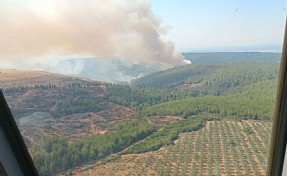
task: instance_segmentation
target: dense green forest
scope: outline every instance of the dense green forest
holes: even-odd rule
[[[185,99],[166,102],[144,108],[138,112],[140,117],[146,116],[161,115],[175,115],[186,116],[198,114],[204,112],[218,114],[222,116],[235,116],[242,119],[270,119],[272,118],[276,95],[277,79],[274,79],[250,84],[245,86],[233,88],[226,92],[224,96],[204,96],[189,98],[185,98]]]
[[[239,87],[232,89],[229,90],[224,94],[233,97],[235,97],[242,98],[240,97],[249,98],[251,102],[252,101],[254,100],[260,102],[267,102],[271,104],[269,105],[274,105],[275,103],[276,94],[277,90],[278,79],[271,79],[273,80],[261,81],[263,82],[254,83],[241,87]]]
[[[142,88],[140,87],[132,87],[125,85],[108,84],[108,92],[103,99],[115,103],[132,108],[136,110],[139,110],[145,107],[157,104],[163,102],[165,102],[178,99],[182,99],[188,97],[194,97],[198,96],[198,90],[192,90],[188,91],[172,89],[167,90],[167,89]]]
[[[69,115],[74,114],[80,114],[88,112],[97,112],[103,109],[102,108],[100,105],[100,102],[104,101],[100,98],[84,98],[79,96],[78,98],[72,99],[68,99],[57,103],[56,106],[54,113],[55,116],[57,117]]]
[[[207,76],[215,70],[220,68],[219,67],[212,64],[196,65],[198,64],[190,64],[181,67],[177,67],[162,71],[151,74],[131,81],[131,85],[134,86],[147,87],[152,88],[165,89],[172,88],[176,86],[184,83],[188,80],[190,80],[190,83],[200,83],[205,76]]]
[[[81,165],[90,161],[101,159],[105,157],[110,154],[118,152],[122,150],[127,147],[133,143],[142,139],[149,135],[155,131],[155,127],[145,121],[139,121],[137,122],[121,124],[117,125],[114,131],[101,135],[92,136],[70,143],[64,138],[56,137],[44,140],[33,148],[33,153],[32,154],[33,160],[41,176],[42,175],[49,175]]]
[[[202,83],[203,87],[202,91],[206,92],[208,94],[220,95],[228,90],[244,86],[250,84],[268,80],[273,80],[277,78],[279,73],[279,63],[273,62],[262,62],[260,63],[253,62],[249,63],[228,63],[220,64],[220,69],[215,70],[214,72],[203,79]]]
[[[129,148],[125,153],[141,153],[145,152],[158,150],[159,148],[163,146],[172,145],[174,140],[177,139],[179,134],[182,133],[187,132],[196,131],[203,127],[207,119],[208,115],[203,114],[196,117],[192,117],[181,120],[164,127],[164,129],[157,132],[151,135],[150,137],[143,141]],[[215,115],[213,118],[216,119]]]
[[[201,83],[200,91],[209,94],[218,94],[232,88],[241,86],[266,80],[271,80],[277,78],[279,69],[279,63],[275,62],[244,62],[240,63],[234,63],[194,64],[187,65],[182,67],[178,67],[159,72],[140,78],[136,80],[132,81],[131,85],[136,86],[153,88],[164,89],[169,89],[177,86],[183,84],[192,84]]]
[[[171,101],[163,103],[158,104],[144,109],[139,112],[139,117],[147,116],[166,115],[185,116],[196,115],[203,112],[210,113],[219,114],[224,117],[225,116],[234,116],[238,117],[242,119],[271,119],[273,113],[273,109],[272,102],[266,101],[259,101],[255,99],[251,99],[243,97],[216,96],[207,96],[205,97],[191,98],[180,100]]]

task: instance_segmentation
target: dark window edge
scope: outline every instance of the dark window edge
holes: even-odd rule
[[[268,163],[267,176],[281,176],[282,174],[285,155],[287,134],[287,30],[285,25],[285,30],[283,48],[281,59],[280,69],[279,76],[277,92],[277,100],[275,108],[275,113],[274,113],[272,130],[270,147],[269,158]]]
[[[12,151],[15,156],[18,163],[24,175],[31,176],[37,176],[38,174],[31,157],[27,149],[23,139],[19,130],[12,114],[3,94],[1,90],[0,91],[0,122],[2,129]]]

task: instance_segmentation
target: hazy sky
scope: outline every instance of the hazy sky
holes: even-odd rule
[[[206,48],[212,48],[216,46],[231,46],[254,45],[277,44],[281,44],[283,39],[283,29],[285,25],[286,12],[285,7],[287,3],[283,0],[163,0],[151,0],[152,8],[153,12],[160,17],[163,25],[169,25],[171,29],[165,38],[174,42],[177,49],[186,49],[191,48],[195,49]]]

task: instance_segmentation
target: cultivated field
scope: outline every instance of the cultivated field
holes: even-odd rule
[[[205,127],[200,131],[188,133],[182,133],[177,141],[175,141],[175,145],[164,147],[158,151],[135,155],[112,156],[108,160],[99,162],[79,168],[69,173],[82,176],[86,175],[163,175],[182,176],[189,175],[261,175],[265,175],[268,157],[269,142],[271,131],[271,122],[253,121],[237,121],[225,120],[223,121],[211,121],[207,122]]]

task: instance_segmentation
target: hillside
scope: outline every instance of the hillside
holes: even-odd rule
[[[70,77],[65,75],[56,74],[43,71],[30,70],[26,70],[6,69],[0,69],[0,87],[3,88],[7,88],[20,85],[25,86],[30,86],[41,85],[52,84],[58,86],[62,86],[75,82],[85,82],[85,79],[78,78],[74,77]]]
[[[193,81],[188,83],[192,84],[192,83],[196,84],[201,82],[204,77],[209,75],[212,72],[219,68],[213,65],[201,65],[191,64],[182,67],[178,67],[154,73],[137,79],[131,81],[131,85],[133,86],[137,86],[149,88],[153,88],[164,89],[173,88],[180,85],[185,83],[188,79],[192,79]]]
[[[232,88],[244,86],[249,84],[268,80],[272,80],[278,77],[279,67],[279,63],[273,62],[241,62],[239,63],[235,63],[193,64],[187,65],[182,67],[178,67],[155,73],[137,79],[132,81],[131,85],[135,87],[136,86],[147,88],[168,89],[177,88],[183,85],[195,85],[190,88],[198,88],[199,91],[205,93],[219,95]]]
[[[130,118],[135,112],[130,109],[113,103],[105,102],[102,98],[107,92],[105,83],[79,78],[39,71],[17,70],[1,70],[1,79],[0,77],[1,86],[16,121],[28,147],[32,147],[44,138],[66,136],[69,141],[78,139],[95,134],[100,134],[104,133],[115,124],[120,121],[124,121]]]

